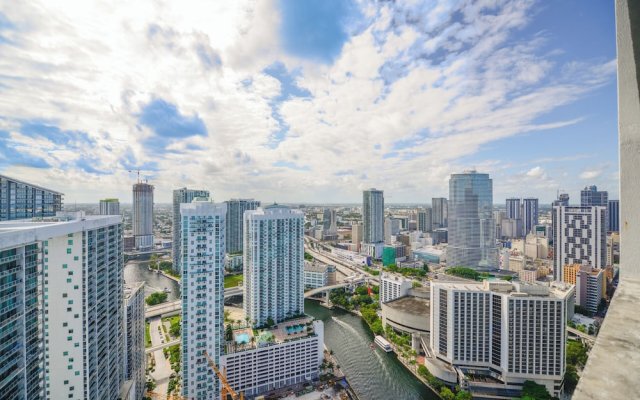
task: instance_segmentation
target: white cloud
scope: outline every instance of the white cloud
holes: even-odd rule
[[[603,169],[589,169],[584,171],[579,175],[580,179],[587,180],[591,180],[597,178],[601,176],[603,172]]]

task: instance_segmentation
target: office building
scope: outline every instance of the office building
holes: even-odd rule
[[[336,271],[335,266],[324,264],[314,260],[313,262],[309,261],[304,261],[304,285],[305,289],[313,289],[331,285],[336,283],[336,276],[335,278]]]
[[[213,361],[219,366],[225,340],[223,335],[224,325],[224,285],[225,233],[226,205],[213,203],[203,198],[196,198],[190,203],[180,205],[182,240],[184,244],[181,248],[182,304],[181,338],[182,342],[182,395],[187,398],[206,399],[217,399],[220,394],[219,381],[208,364],[204,352],[206,351]]]
[[[100,215],[120,215],[120,204],[118,199],[114,198],[104,199],[100,200],[99,207],[99,211]]]
[[[448,202],[446,198],[432,198],[432,215],[433,229],[444,228],[448,227]]]
[[[383,273],[380,277],[379,299],[381,303],[385,303],[407,295],[409,290],[412,288],[412,280],[399,275]]]
[[[619,200],[608,200],[607,208],[608,218],[608,230],[611,232],[619,232],[620,228],[619,229],[620,223],[620,214],[619,209],[620,207]]]
[[[0,264],[6,273],[5,284],[10,283],[11,274],[16,273],[15,287],[6,302],[5,315],[0,322],[3,326],[0,335],[4,336],[5,351],[1,354],[3,371],[15,370],[0,382],[3,395],[8,398],[46,398],[55,399],[78,398],[117,398],[124,378],[123,342],[123,274],[122,222],[120,216],[89,216],[79,213],[66,213],[36,221],[11,221],[0,223]],[[41,285],[42,294],[39,298],[37,285]]]
[[[135,244],[135,248],[142,251],[152,249],[154,244],[153,227],[153,207],[154,203],[153,199],[154,187],[148,183],[138,182],[133,185],[133,220],[132,225]]]
[[[417,217],[417,230],[425,233],[432,232],[433,228],[433,217],[432,208],[426,207],[428,208],[418,210]]]
[[[574,207],[557,206],[553,208],[552,218],[554,253],[554,278],[558,281],[563,281],[563,266],[570,264],[588,264],[596,268],[606,268],[606,207],[594,206]]]
[[[124,338],[124,380],[133,382],[134,399],[138,400],[142,400],[145,390],[145,376],[146,364],[145,341],[145,314],[144,307],[145,303],[144,282],[139,282],[124,285],[124,310],[123,314]]]
[[[524,382],[530,380],[545,386],[552,396],[559,396],[564,381],[565,365],[566,321],[572,314],[573,286],[562,283],[554,283],[550,285],[531,285],[497,281],[485,281],[481,283],[431,283],[431,324],[430,347],[437,361],[426,360],[427,366],[435,376],[441,375],[439,364],[456,370],[453,379],[460,378],[460,385],[469,389],[475,397],[508,398],[518,397]]]
[[[535,226],[538,225],[538,198],[524,198],[522,204],[523,236],[527,235],[535,230]]]
[[[371,189],[363,191],[363,242],[368,244],[375,243],[380,243],[384,242],[385,235],[384,228],[384,195],[382,190]]]
[[[607,207],[608,199],[608,191],[598,191],[597,186],[593,185],[584,188],[581,192],[581,207],[592,206],[600,206]]]
[[[521,213],[522,209],[521,208],[521,203],[519,198],[507,198],[506,201],[506,218],[513,219],[522,219]]]
[[[495,229],[493,215],[492,181],[488,174],[478,173],[474,170],[456,174],[452,174],[449,183],[448,222],[448,234],[447,265],[452,266],[461,266],[476,269],[488,269],[497,267],[497,249],[495,239]]]
[[[0,221],[4,221],[37,217],[42,217],[55,216],[57,211],[62,211],[63,206],[62,201],[63,194],[59,192],[28,183],[2,175],[0,175]]]
[[[226,238],[227,253],[232,254],[243,253],[243,218],[245,211],[252,210],[256,210],[260,205],[260,201],[249,199],[233,199],[225,202],[227,205],[227,240]]]
[[[299,210],[294,210],[288,207],[276,204],[244,213],[244,294],[244,308],[245,314],[255,326],[263,326],[270,320],[277,323],[289,317],[303,313],[304,307],[303,277],[304,271],[304,250],[303,246],[304,224],[304,213]]]
[[[186,203],[191,203],[194,199],[199,197],[204,198],[210,198],[210,194],[208,190],[187,189],[187,187],[173,190],[172,217],[172,267],[173,271],[177,272],[181,271],[180,260],[181,262],[181,248],[182,244],[181,235],[181,224],[180,205]]]
[[[596,313],[601,301],[606,296],[606,283],[605,270],[601,269],[593,268],[587,264],[571,264],[563,266],[563,281],[569,284],[575,285],[575,304],[584,308],[592,315]]]
[[[336,209],[332,208],[325,208],[323,211],[323,229],[325,234],[337,234],[337,213]]]
[[[352,226],[352,232],[351,241],[355,246],[355,250],[353,251],[359,252],[361,248],[361,244],[363,239],[363,224],[359,222],[358,223],[354,223]]]

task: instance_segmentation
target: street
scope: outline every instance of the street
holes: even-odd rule
[[[167,392],[169,379],[174,370],[171,369],[170,362],[164,356],[163,350],[158,350],[153,353],[153,355],[155,362],[155,371],[150,374],[155,380],[157,385],[154,392],[165,395]],[[150,320],[150,333],[152,345],[153,346],[161,344],[165,342],[164,334],[160,331],[161,317],[156,317]]]

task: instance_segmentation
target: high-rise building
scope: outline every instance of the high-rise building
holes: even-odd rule
[[[620,214],[619,209],[620,207],[619,200],[608,200],[607,210],[608,212],[608,230],[612,232],[619,232],[619,226]]]
[[[538,215],[539,211],[538,205],[539,203],[537,198],[524,198],[522,207],[523,231],[523,236],[529,235],[527,234],[534,232],[536,225],[538,225]]]
[[[59,192],[0,175],[0,221],[23,219],[37,217],[44,217],[55,216],[57,211],[62,211],[63,206],[62,201],[63,194]]]
[[[559,193],[558,195],[558,199],[553,201],[552,206],[569,206],[569,194],[565,193]]]
[[[444,228],[448,226],[448,200],[445,198],[432,198],[432,213],[433,229]]]
[[[356,247],[355,251],[359,252],[361,247],[361,243],[363,239],[363,227],[362,223],[358,222],[359,223],[354,223],[352,226],[352,236],[351,241],[353,245],[354,243]]]
[[[255,326],[263,326],[270,320],[277,323],[289,317],[303,313],[304,307],[304,290],[303,286],[304,254],[303,242],[304,228],[304,212],[276,204],[244,213],[244,225],[244,308],[245,314]]]
[[[488,174],[478,173],[474,170],[456,174],[452,174],[449,183],[448,222],[448,233],[447,266],[462,266],[477,269],[483,269],[496,268],[498,264],[493,213],[492,181]]]
[[[606,281],[604,269],[593,268],[587,264],[572,264],[563,266],[563,281],[570,284],[575,285],[575,304],[583,307],[592,314],[596,313],[602,299],[606,293]]]
[[[16,312],[16,320],[8,314],[2,320],[2,335],[16,328],[15,337],[6,338],[18,342],[24,339],[23,346],[9,347],[0,357],[7,355],[11,358],[0,363],[5,369],[17,362],[18,367],[13,378],[8,376],[2,382],[8,381],[7,391],[16,382],[27,383],[22,389],[32,394],[42,390],[46,395],[41,397],[54,399],[73,398],[117,398],[124,378],[123,289],[123,259],[122,222],[120,216],[86,216],[80,213],[62,213],[44,220],[7,222],[0,224],[0,252],[6,255],[0,261],[6,267],[15,259],[20,278],[13,282],[12,296],[22,295],[4,304],[24,308],[23,312]],[[33,313],[39,305],[37,312],[42,318],[42,335],[37,331]],[[34,286],[41,283],[42,292],[41,303],[33,303],[38,290]],[[38,371],[41,378],[33,377],[34,362],[40,364]],[[9,277],[12,271],[5,270]],[[36,398],[28,395],[23,398]],[[18,327],[16,321],[22,321]]]
[[[384,242],[384,195],[382,190],[371,189],[363,191],[363,243],[380,243]]]
[[[256,210],[260,205],[260,201],[249,199],[233,199],[225,202],[227,205],[227,217],[226,224],[227,228],[226,251],[230,254],[234,254],[243,252],[243,228],[244,230],[243,218],[245,211],[252,210]]]
[[[553,206],[552,221],[554,252],[554,278],[558,281],[563,281],[563,267],[568,264],[588,264],[595,268],[606,268],[606,207],[595,206],[577,207]]]
[[[123,325],[125,330],[124,335],[124,379],[127,381],[132,381],[135,389],[135,400],[142,400],[145,390],[145,373],[146,365],[145,342],[145,315],[144,306],[145,302],[144,289],[144,281],[124,285],[124,302]]]
[[[115,198],[104,199],[100,200],[99,207],[99,211],[100,215],[120,215],[120,207],[119,200]]]
[[[412,280],[399,275],[383,273],[380,278],[380,302],[385,303],[407,295],[412,286]]]
[[[182,304],[181,336],[182,344],[182,396],[191,399],[218,399],[220,394],[219,382],[209,365],[204,354],[205,350],[215,363],[219,366],[224,344],[224,284],[225,232],[226,205],[213,203],[201,198],[196,198],[190,203],[180,205],[182,238],[184,244],[181,248]]]
[[[427,208],[419,210],[417,214],[417,229],[425,233],[432,232],[433,228],[433,221],[432,208],[427,207]]]
[[[133,187],[133,220],[132,225],[135,242],[135,248],[138,250],[148,250],[152,248],[154,244],[153,227],[153,207],[154,203],[153,198],[154,186],[141,182],[137,182]]]
[[[181,262],[181,248],[182,244],[181,235],[181,224],[180,205],[186,203],[191,203],[194,199],[199,197],[204,198],[210,198],[210,192],[207,190],[189,189],[183,188],[173,190],[172,219],[172,267],[173,271],[177,272],[181,271],[180,260]]]
[[[506,201],[506,217],[510,219],[521,219],[521,211],[522,211],[521,207],[521,203],[519,198],[507,198]]]
[[[562,390],[565,368],[566,321],[572,313],[573,286],[555,282],[549,286],[531,285],[494,281],[485,281],[481,283],[431,283],[431,324],[430,347],[436,358],[455,370],[454,379],[462,376],[464,386],[475,396],[482,397],[506,396],[515,397],[525,381],[530,380],[545,386],[553,396],[558,396]],[[437,364],[427,362],[427,367],[437,368]]]
[[[606,207],[608,200],[608,191],[598,191],[597,186],[593,185],[584,188],[581,192],[581,206],[602,206]]]

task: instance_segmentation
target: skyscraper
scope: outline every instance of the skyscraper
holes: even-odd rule
[[[40,217],[56,216],[55,213],[62,210],[62,200],[63,194],[55,191],[4,176],[0,174],[0,221]]]
[[[152,248],[154,244],[153,227],[153,198],[154,186],[141,182],[137,182],[133,187],[133,220],[132,225],[135,242],[135,248],[138,250],[148,250]]]
[[[256,327],[264,325],[269,321],[277,323],[291,316],[303,313],[304,307],[303,277],[304,259],[303,237],[304,233],[304,213],[298,210],[293,210],[288,207],[276,204],[244,213],[244,231],[244,313]]]
[[[426,207],[428,208],[418,210],[417,217],[417,229],[425,233],[432,232],[433,228],[432,208]]]
[[[607,212],[608,214],[608,230],[612,232],[619,232],[620,218],[620,211],[619,213],[620,205],[619,200],[608,200]]]
[[[173,190],[172,227],[172,267],[173,271],[177,272],[181,271],[180,263],[181,259],[181,248],[182,244],[181,235],[181,224],[180,205],[184,203],[191,203],[196,197],[209,198],[210,194],[208,190],[188,189],[185,187],[183,188]]]
[[[249,199],[233,199],[225,202],[227,205],[226,228],[227,226],[226,236],[226,251],[230,254],[239,253],[243,252],[243,233],[244,229],[243,220],[244,212],[250,210],[256,210],[260,205],[260,201]]]
[[[368,190],[363,191],[363,243],[380,243],[384,242],[384,192],[373,188]]]
[[[355,251],[359,252],[360,250],[361,244],[363,237],[363,227],[362,223],[358,222],[357,222],[352,225],[352,234],[351,241],[353,245],[354,243],[356,247]]]
[[[521,219],[521,206],[520,199],[518,198],[507,198],[506,201],[506,217],[509,219]]]
[[[495,239],[495,223],[493,217],[492,181],[488,175],[472,170],[457,174],[452,174],[449,183],[448,225],[449,225],[448,235],[447,264],[451,266],[462,266],[476,269],[497,268],[497,249]]]
[[[99,211],[100,215],[120,215],[120,207],[119,200],[115,198],[110,198],[108,199],[104,199],[100,200]]]
[[[124,359],[125,363],[124,370],[124,379],[128,381],[133,381],[135,386],[135,400],[142,400],[145,390],[145,373],[146,365],[145,342],[145,315],[144,306],[145,302],[144,289],[144,281],[124,285],[124,311],[123,316],[124,320],[123,324],[124,328]]]
[[[209,366],[204,351],[219,365],[224,345],[224,286],[225,232],[226,204],[218,205],[203,199],[197,198],[189,204],[180,204],[182,238],[185,246],[181,247],[182,305],[181,335],[182,345],[182,395],[190,399],[218,399],[220,394],[219,381]]]
[[[432,209],[433,229],[444,228],[448,226],[448,202],[446,198],[432,198]]]
[[[581,206],[602,206],[606,207],[608,200],[608,191],[598,191],[597,186],[593,185],[584,188],[581,192]]]
[[[538,225],[538,198],[524,198],[523,201],[522,208],[523,230],[524,230],[523,235],[524,236],[534,231],[536,225]]]
[[[595,268],[606,268],[606,223],[606,207],[595,206],[575,207],[553,206],[552,221],[554,252],[554,278],[559,281],[563,281],[563,269],[565,265],[586,263]]]

